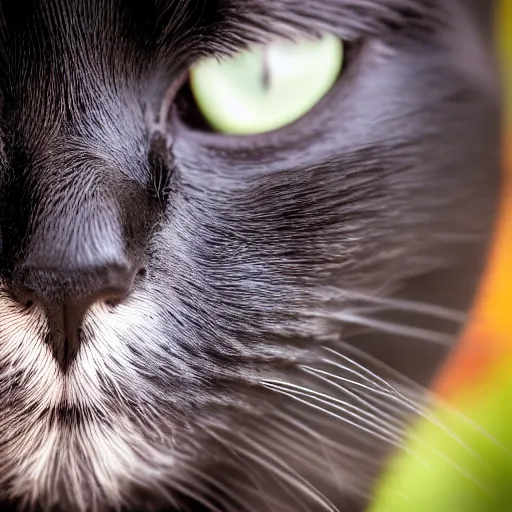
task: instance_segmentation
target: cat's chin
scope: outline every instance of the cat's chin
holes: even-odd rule
[[[129,317],[140,324],[136,308],[113,311],[104,306],[92,310],[85,328],[87,334],[78,356],[66,373],[56,362],[45,338],[45,314],[36,308],[23,310],[5,295],[0,300],[0,422],[0,502],[15,500],[31,507],[51,508],[58,503],[58,510],[101,510],[119,507],[129,496],[133,481],[152,488],[158,480],[173,473],[175,462],[171,421],[165,433],[155,419],[153,432],[150,427],[156,413],[147,402],[148,414],[139,422],[134,411],[144,398],[129,393],[138,387],[136,374],[130,364],[123,341],[130,330]]]
[[[101,419],[101,414],[76,406],[63,404],[31,415],[26,414],[19,420],[13,416],[1,419],[17,425],[8,432],[3,431],[1,435],[0,464],[1,475],[0,502],[19,502],[24,509],[67,511],[113,510],[130,500],[134,484],[150,491],[157,497],[165,482],[173,481],[177,470],[173,439],[165,437],[157,440],[157,434],[149,432],[122,414]]]
[[[18,442],[14,442],[3,450],[1,466],[3,480],[8,481],[8,488],[3,484],[0,496],[1,500],[16,500],[47,509],[59,504],[57,510],[109,510],[118,507],[130,497],[132,484],[136,482],[149,489],[162,484],[165,475],[171,479],[175,464],[172,446],[150,444],[132,423],[125,420],[117,418],[110,424],[87,421],[71,426],[58,421],[51,423],[42,419],[27,426],[24,438]]]

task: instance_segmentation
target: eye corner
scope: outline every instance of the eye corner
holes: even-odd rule
[[[175,99],[173,107],[174,118],[176,115],[180,121],[189,128],[195,131],[210,133],[219,133],[208,121],[201,111],[196,102],[189,78],[181,87]]]
[[[155,133],[151,140],[148,157],[148,163],[150,175],[148,189],[152,198],[162,204],[166,204],[173,189],[173,180],[174,172],[172,162],[172,154],[168,147],[166,138],[161,133]]]

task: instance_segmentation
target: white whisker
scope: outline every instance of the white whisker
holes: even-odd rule
[[[323,371],[317,371],[314,369],[305,369],[306,372],[315,377],[339,389],[356,400],[364,406],[368,407],[378,415],[383,417],[380,421],[388,420],[389,424],[394,424],[400,433],[405,427],[405,422],[399,420],[397,416],[393,416],[385,412],[365,399],[368,396],[372,396],[371,393],[388,397],[393,398],[393,396],[374,389],[367,386],[359,386],[371,392],[370,394],[365,395],[365,398],[355,392],[346,386],[342,386],[336,382],[334,382],[327,377],[334,379],[340,377]],[[349,380],[348,381],[349,383],[353,383],[357,386],[359,383]],[[380,401],[376,402],[380,405]],[[340,380],[344,381],[341,377]]]
[[[345,311],[340,311],[324,313],[323,312],[315,313],[315,316],[324,317],[359,326],[366,327],[401,337],[426,341],[441,345],[450,346],[453,342],[453,337],[439,332],[429,330],[372,318]]]
[[[366,390],[376,394],[382,395],[388,397],[394,397],[391,393],[375,387],[372,387],[357,381],[343,377],[340,375],[335,374],[322,370],[309,366],[302,365],[301,368],[308,374],[317,376],[324,375],[343,382]],[[358,374],[353,370],[346,368],[347,372]],[[365,376],[364,379],[369,380]]]
[[[273,454],[267,450],[260,444],[256,443],[246,436],[242,438],[254,449],[261,453],[283,469],[280,469],[258,456],[240,447],[236,448],[243,451],[244,454],[265,467],[277,473],[283,480],[296,487],[315,501],[324,508],[332,512],[340,512],[338,508],[325,496],[319,490],[314,487],[292,468],[281,459],[279,459]]]
[[[454,432],[443,424],[433,416],[427,413],[425,408],[419,406],[400,392],[388,382],[361,365],[342,354],[337,353],[331,349],[326,347],[326,350],[351,363],[366,373],[368,373],[391,392],[385,396],[405,408],[406,408],[412,413],[421,417],[432,424],[451,437],[451,439],[464,448],[477,459],[482,460],[471,447],[466,443]],[[378,401],[378,405],[386,407],[396,411],[397,409],[393,407],[391,403]],[[345,371],[345,366],[326,359],[323,362],[328,362]],[[338,376],[330,374],[334,378],[339,378]],[[376,401],[375,393],[372,398]]]
[[[286,390],[276,385],[270,384],[264,384],[266,387],[282,394],[320,411],[325,414],[329,415],[340,420],[381,440],[399,447],[400,445],[400,439],[397,434],[377,426],[377,430],[389,437],[382,436],[377,432],[355,422],[346,417],[331,411],[323,407],[313,404],[299,396],[306,396],[319,402],[330,406],[337,410],[342,412],[372,427],[376,427],[376,425],[362,416],[368,415],[373,418],[374,417],[350,404],[345,408],[317,397],[291,389]],[[349,409],[355,409],[359,414]]]
[[[345,300],[358,301],[369,304],[376,304],[387,310],[391,310],[416,313],[426,316],[452,321],[456,323],[463,324],[467,321],[468,316],[465,312],[433,304],[401,299],[375,293],[371,294],[362,292],[354,291],[341,290],[331,287],[322,289],[324,293],[328,290],[333,300]]]
[[[447,435],[455,442],[462,447],[477,460],[486,466],[487,464],[473,449],[451,430],[434,417],[426,412],[403,395],[396,391],[394,387],[384,381],[380,377],[374,376],[377,380],[382,382],[393,393],[383,393],[379,390],[367,388],[371,393],[365,394],[363,401],[364,405],[376,409],[385,417],[390,417],[390,415],[384,413],[380,408],[392,406],[387,402],[381,400],[384,396],[396,402],[396,404],[406,408],[412,413],[416,414],[428,421]],[[488,493],[491,493],[483,484],[461,467],[429,443],[425,442],[421,437],[409,432],[409,437],[428,447],[463,475]],[[308,373],[317,377],[346,393],[350,394],[356,398],[357,394],[354,390],[348,390],[345,386],[341,386],[336,380],[346,380],[337,375],[310,367]],[[335,363],[331,364],[345,371],[346,366]],[[364,371],[369,372],[369,371],[354,361],[350,361],[355,365],[359,367]],[[345,356],[339,353],[338,356],[345,360],[350,360]],[[367,400],[373,400],[376,405],[369,404]]]
[[[259,495],[269,506],[268,510],[273,510],[273,507],[269,504],[273,503],[282,506],[282,504],[276,502],[276,500],[270,497],[261,486],[257,472],[255,472],[247,462],[234,448],[232,443],[229,443],[212,430],[203,426],[203,430],[209,434],[214,439],[222,445],[231,455],[237,459],[237,462],[243,464],[251,479],[256,485],[259,491]],[[233,490],[229,489],[218,482],[214,482],[218,487],[228,495],[233,495]],[[252,507],[238,494],[235,499],[241,504],[245,506],[248,511]],[[237,488],[244,486],[237,481]],[[274,480],[279,483],[278,479]],[[207,478],[206,474],[203,478]]]
[[[339,452],[344,457],[349,457],[368,464],[375,464],[375,458],[372,456],[354,448],[348,445],[337,442],[324,435],[320,435],[318,432],[307,426],[307,424],[290,415],[280,412],[276,416],[283,421],[292,425],[296,429],[302,430],[307,435],[320,441],[323,445],[328,446],[331,450]],[[293,435],[294,429],[288,429],[285,431],[287,436]],[[299,437],[299,441],[303,441],[303,439]]]

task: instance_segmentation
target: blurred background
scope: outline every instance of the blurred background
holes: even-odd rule
[[[500,0],[497,15],[497,45],[504,83],[505,100],[504,113],[503,161],[504,184],[501,209],[490,261],[471,320],[458,349],[441,373],[434,390],[440,400],[430,419],[421,421],[412,432],[408,450],[398,458],[378,489],[373,512],[431,511],[440,512],[512,512],[512,0]]]

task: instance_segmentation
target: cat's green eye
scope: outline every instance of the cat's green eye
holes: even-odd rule
[[[341,71],[343,60],[343,45],[340,39],[332,35],[326,35],[318,40],[306,40],[299,42],[280,41],[239,53],[234,57],[219,61],[214,58],[202,60],[190,70],[190,85],[197,106],[204,117],[215,131],[233,134],[252,134],[265,132],[277,129],[294,121],[306,114],[332,87]]]

